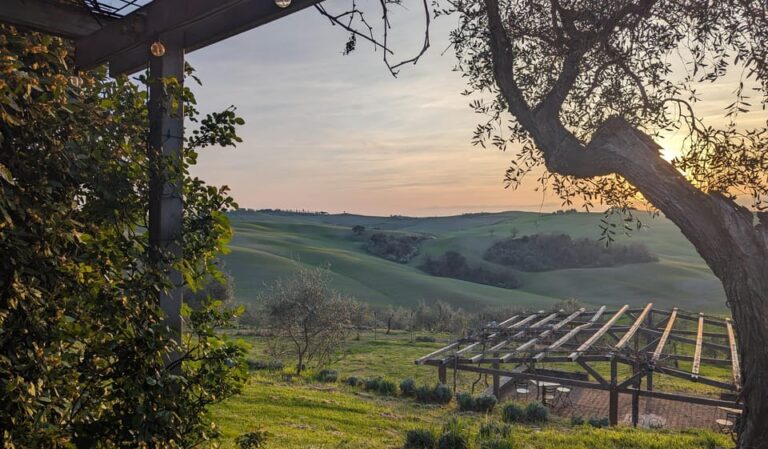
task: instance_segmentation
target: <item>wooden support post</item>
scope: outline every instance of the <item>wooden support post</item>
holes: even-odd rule
[[[441,363],[438,367],[438,382],[443,385],[447,384],[447,372],[446,365]]]
[[[642,375],[639,375],[635,384],[635,392],[633,392],[632,397],[631,414],[632,412],[632,423],[633,427],[637,427],[639,419],[639,391],[641,387],[642,381]],[[638,373],[640,368],[637,364],[633,366],[633,375]]]
[[[170,266],[182,258],[182,220],[183,208],[181,171],[183,154],[183,106],[179,97],[172,104],[162,79],[174,78],[182,85],[184,73],[184,52],[179,35],[162,35],[159,40],[166,49],[162,56],[152,56],[146,48],[150,63],[149,111],[149,151],[150,169],[149,192],[149,224],[148,228],[150,245],[154,260],[167,272],[170,286],[159,294],[159,303],[164,315],[164,324],[170,329],[172,338],[180,343],[183,329],[181,314],[183,280],[180,272]],[[174,364],[174,371],[180,373],[179,354],[168,354],[167,364]]]
[[[495,373],[492,375],[493,381],[493,394],[497,400],[497,401],[501,401],[500,392],[500,378],[499,374]],[[500,368],[500,364],[497,362],[492,363],[492,369],[498,370]]]
[[[609,421],[611,426],[615,426],[618,425],[618,414],[619,392],[617,382],[618,372],[617,361],[614,357],[611,361],[611,373],[609,397]]]

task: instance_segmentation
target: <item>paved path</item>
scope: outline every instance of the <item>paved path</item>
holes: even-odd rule
[[[715,419],[724,417],[724,413],[713,406],[707,406],[653,398],[641,398],[639,405],[640,420],[639,425],[643,427],[659,427],[673,429],[680,429],[701,428],[717,430]],[[576,415],[586,419],[593,417],[602,418],[608,418],[609,395],[607,391],[575,388],[571,395],[573,406],[556,407],[553,413],[564,417],[568,417]],[[620,424],[631,425],[631,395],[625,394],[619,394],[619,418]],[[535,389],[531,388],[532,392],[527,398],[517,398],[521,400],[535,400]],[[514,400],[514,393],[510,393],[509,398]]]

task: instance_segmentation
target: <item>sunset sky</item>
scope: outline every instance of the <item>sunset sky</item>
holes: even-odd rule
[[[241,207],[299,209],[370,214],[442,215],[466,212],[510,210],[548,211],[562,207],[554,195],[535,191],[535,175],[520,191],[504,190],[503,176],[512,154],[472,147],[470,136],[479,118],[468,107],[469,100],[459,93],[466,87],[459,73],[451,71],[456,59],[451,49],[440,55],[448,44],[448,34],[456,19],[439,19],[431,29],[432,48],[416,66],[404,66],[398,79],[393,78],[381,61],[381,53],[361,41],[358,50],[347,56],[340,54],[348,35],[311,8],[189,55],[188,60],[196,69],[205,86],[195,89],[203,113],[235,105],[246,122],[240,133],[245,141],[236,149],[204,150],[195,173],[211,183],[229,185]],[[423,32],[422,16],[415,10],[398,13],[393,24],[397,56],[409,56],[419,47]],[[724,97],[736,87],[720,82],[712,92],[723,100],[708,104],[714,115],[723,105]],[[347,2],[331,1],[327,8],[342,9]]]

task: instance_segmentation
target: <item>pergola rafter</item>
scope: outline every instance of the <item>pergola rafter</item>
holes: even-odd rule
[[[566,315],[564,311],[517,314],[498,325],[493,323],[473,336],[456,341],[416,361],[420,365],[438,366],[441,381],[445,380],[447,367],[460,371],[486,374],[494,377],[493,392],[498,398],[507,384],[501,380],[532,379],[559,383],[568,386],[609,391],[609,416],[613,425],[617,423],[618,394],[632,394],[633,423],[637,423],[639,397],[659,398],[696,404],[737,407],[732,395],[740,390],[740,368],[734,330],[729,319],[688,314],[676,308],[670,311],[655,308],[652,302],[641,308],[633,309],[628,304],[616,310],[608,310],[605,305],[592,312],[581,309]],[[708,385],[723,391],[720,398],[696,396],[672,392],[653,391],[653,373]],[[732,380],[700,376],[702,365],[731,367]],[[572,364],[575,371],[540,370],[536,366],[547,363]],[[619,378],[618,364],[630,366],[632,374],[623,380]],[[670,341],[693,346],[692,352],[680,354]],[[598,372],[595,363],[610,363],[610,374]],[[706,324],[725,328],[726,333],[705,331]],[[690,372],[679,369],[677,365],[680,361],[693,363]],[[703,347],[712,350],[714,356],[702,357]],[[686,322],[696,322],[695,329],[686,328]],[[643,390],[641,386],[644,377],[649,378]],[[574,378],[574,373],[582,372],[582,378]],[[724,339],[728,340],[728,346],[719,343]]]

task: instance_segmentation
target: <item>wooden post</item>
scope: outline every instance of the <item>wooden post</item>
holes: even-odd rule
[[[183,280],[180,272],[168,265],[182,258],[182,219],[183,209],[181,172],[183,153],[183,109],[181,99],[176,97],[175,109],[161,80],[173,77],[182,85],[184,74],[184,51],[180,35],[160,35],[159,41],[165,48],[165,53],[159,56],[149,55],[150,67],[149,106],[149,149],[150,169],[149,192],[149,231],[150,248],[156,261],[163,264],[163,269],[167,271],[171,287],[159,293],[159,304],[165,315],[164,323],[171,330],[172,338],[180,343],[183,329],[181,314]],[[177,361],[181,354],[169,354],[167,364]],[[175,364],[174,372],[180,372],[180,364]]]
[[[613,358],[611,360],[611,373],[609,397],[609,421],[611,426],[616,426],[618,423],[618,406],[619,394],[617,382],[617,359]]]
[[[635,384],[635,391],[632,395],[632,423],[633,427],[637,427],[639,419],[639,389],[641,388],[642,380],[643,375],[639,375]],[[636,374],[640,367],[634,364],[633,369],[633,375]]]
[[[500,378],[499,374],[495,373],[493,375],[493,394],[497,400],[498,401],[502,400],[501,399],[500,394]],[[493,369],[497,370],[500,368],[500,364],[498,362],[494,362],[492,365]]]
[[[438,367],[438,382],[441,384],[447,384],[447,372],[446,365],[441,363]]]

